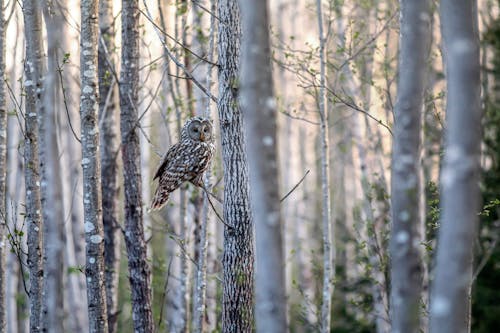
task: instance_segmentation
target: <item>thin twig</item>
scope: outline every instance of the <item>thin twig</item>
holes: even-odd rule
[[[491,257],[497,245],[499,238],[498,233],[494,233],[495,237],[492,243],[486,252],[473,275],[472,282],[474,282],[477,278],[479,274],[487,263]],[[500,221],[497,220],[494,224],[494,225],[498,225],[499,222],[500,224]]]
[[[25,277],[26,275],[24,269],[25,266],[28,267],[27,263],[23,263],[22,255],[28,255],[22,250],[21,238],[20,234],[15,232],[13,233],[10,228],[7,222],[7,217],[1,211],[1,218],[6,229],[10,237],[7,237],[9,242],[11,246],[11,249],[14,253],[18,261],[20,272],[20,278],[22,279],[23,285],[24,290],[29,299],[30,295],[30,292],[26,284]],[[20,229],[18,229],[15,221],[13,218],[14,229],[22,231],[24,228],[25,220],[23,220],[23,223]],[[14,216],[16,216],[18,212],[15,212]]]
[[[141,12],[156,29],[175,43],[180,46],[186,51],[191,54],[195,57],[202,61],[207,63],[213,66],[218,66],[218,64],[211,62],[208,60],[199,55],[193,51],[184,44],[180,42],[169,34],[156,24],[148,14],[145,13],[140,9],[139,8],[139,12]],[[162,43],[167,42],[162,40],[161,40]],[[146,10],[148,10],[147,7]]]
[[[362,109],[354,103],[347,101],[337,94],[331,89],[327,87],[325,87],[327,91],[331,94],[343,104],[356,111],[360,112],[364,114],[371,119],[375,121],[382,126],[387,129],[391,136],[393,136],[393,133],[390,127],[381,120],[376,118],[367,111]]]
[[[307,170],[303,177],[299,180],[299,181],[285,196],[280,199],[280,202],[282,202],[293,192],[297,189],[304,180],[308,174],[309,174],[310,170]]]
[[[217,200],[221,205],[223,204],[222,200],[213,193],[207,189],[206,188],[203,184],[202,186],[196,185],[202,188],[205,192],[209,194]]]
[[[164,39],[161,35],[161,28],[157,26],[152,18],[148,7],[146,1],[144,1],[145,8],[147,13],[141,11],[152,24],[156,31],[163,46],[165,52],[172,61],[176,64],[178,68],[181,68],[186,75],[201,91],[212,99],[216,103],[218,103],[218,99],[212,95],[210,91],[200,83],[184,65],[173,55],[171,51],[168,47]],[[204,58],[203,61],[207,61]]]
[[[71,118],[69,113],[69,109],[66,96],[64,85],[64,80],[62,75],[63,69],[65,63],[64,60],[61,66],[57,65],[58,66],[57,71],[58,72],[61,86],[61,89],[63,97],[63,104],[64,104],[69,126],[76,140],[81,144],[81,140],[77,135],[74,129],[71,120]]]
[[[219,214],[215,208],[211,200],[210,201],[210,196],[207,194],[209,193],[203,186],[202,188],[206,193],[207,198],[214,212],[220,221],[227,227],[231,229],[234,229],[234,227],[227,224]]]
[[[315,122],[302,117],[295,116],[288,112],[281,110],[279,112],[284,115],[292,119],[303,121],[310,124],[315,125],[321,125],[317,122]]]
[[[7,87],[12,100],[16,106],[16,108],[17,108],[15,113],[19,124],[19,128],[24,138],[25,136],[26,138],[25,132],[24,134],[22,123],[20,118],[19,117],[19,113],[21,113],[21,115],[23,118],[23,120],[25,120],[25,116],[22,112],[22,109],[18,102],[14,93],[7,80],[5,79],[4,81]]]
[[[214,18],[221,22],[220,18],[216,15],[210,10],[203,6],[199,1],[200,0],[192,0],[192,1],[196,6],[200,8],[204,11],[206,12]]]
[[[345,60],[338,68],[338,70],[340,70],[345,66],[352,60],[354,59],[362,52],[371,44],[376,41],[381,34],[388,29],[389,25],[399,12],[399,11],[396,10],[388,19],[385,23],[383,27],[377,32],[361,47],[354,53],[346,59]]]
[[[159,320],[157,326],[157,328],[160,328],[162,321],[163,317],[163,313],[166,295],[167,293],[168,283],[170,275],[171,268],[172,262],[172,258],[171,256],[167,270],[167,276],[166,276],[163,290],[161,299],[161,303]]]
[[[392,129],[391,131],[390,127],[381,120],[376,118],[367,111],[361,108],[354,103],[347,101],[341,97],[332,90],[329,87],[325,86],[326,91],[335,97],[340,102],[346,106],[354,110],[365,114],[369,118],[375,121],[382,126],[387,129],[389,133],[393,136]],[[279,66],[288,71],[296,75],[300,79],[308,83],[308,86],[302,86],[305,88],[311,87],[314,88],[318,88],[321,86],[316,83],[314,79],[315,75],[305,68],[304,67],[305,72],[311,75],[311,78],[307,78],[305,75],[300,73],[299,71],[276,59],[273,59]]]

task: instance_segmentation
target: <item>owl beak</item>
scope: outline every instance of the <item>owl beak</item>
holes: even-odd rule
[[[203,131],[201,131],[200,135],[200,139],[201,141],[205,141],[205,135]]]

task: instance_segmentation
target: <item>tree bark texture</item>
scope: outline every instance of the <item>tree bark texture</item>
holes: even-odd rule
[[[89,326],[89,332],[104,332],[108,330],[105,286],[104,247],[104,238],[102,217],[101,178],[99,147],[98,114],[98,100],[99,96],[97,67],[98,63],[98,0],[81,0],[81,51],[80,60],[81,82],[81,99],[80,106],[82,151],[84,220],[86,248],[86,278]]]
[[[242,54],[241,95],[242,109],[245,115],[252,190],[251,196],[253,216],[255,220],[256,234],[256,278],[255,287],[256,293],[255,312],[257,332],[287,332],[285,279],[280,202],[277,145],[277,105],[274,94],[268,26],[269,26],[268,3],[264,0],[252,2],[240,0],[243,34]]]
[[[6,205],[6,191],[7,169],[7,121],[6,98],[5,80],[6,76],[5,57],[6,40],[5,37],[4,0],[0,0],[0,331],[6,331],[6,299],[5,295],[6,277],[6,238],[5,234],[6,230],[5,226],[7,222]]]
[[[220,19],[218,36],[219,72],[219,94],[218,107],[221,135],[223,167],[224,171],[224,195],[223,218],[226,225],[224,230],[223,277],[222,331],[227,333],[232,332],[244,333],[253,331],[253,288],[254,266],[253,224],[250,211],[248,170],[243,133],[243,121],[241,111],[238,103],[239,85],[240,40],[241,34],[238,1],[220,0],[217,7],[217,15]]]
[[[39,130],[41,139],[40,152],[42,175],[41,189],[42,193],[42,203],[45,237],[44,270],[45,276],[44,307],[44,329],[53,333],[65,332],[64,295],[64,269],[60,269],[64,266],[64,211],[63,206],[60,155],[57,134],[58,130],[56,119],[59,105],[58,100],[59,88],[57,75],[60,47],[57,27],[61,25],[57,22],[63,18],[54,10],[52,1],[45,0],[43,9],[47,34],[48,72],[44,79],[43,100],[44,105],[39,120]]]
[[[430,332],[436,333],[469,332],[469,297],[472,280],[473,249],[477,231],[480,192],[478,184],[480,171],[481,117],[479,44],[479,38],[477,26],[477,2],[473,0],[442,0],[440,9],[447,83],[446,135],[444,160],[441,175],[441,214],[435,274],[431,295]]]
[[[326,78],[325,80],[326,70],[325,39],[323,30],[322,5],[321,1],[317,0],[316,4],[319,33],[320,82],[318,98],[319,114],[321,120],[320,125],[321,176],[322,198],[322,221],[323,243],[323,278],[322,299],[320,329],[322,333],[330,332],[331,316],[331,301],[333,290],[333,283],[335,263],[335,248],[332,239],[336,239],[332,235],[332,231],[330,199],[329,163],[328,124],[328,116],[325,104],[325,90]]]
[[[137,0],[122,0],[122,62],[120,79],[121,135],[124,176],[125,206],[125,240],[128,257],[129,277],[132,296],[132,314],[135,332],[154,332],[154,326],[151,307],[150,269],[147,260],[147,250],[144,237],[142,200],[141,193],[140,146],[137,127],[138,123],[138,115],[137,106],[138,98],[139,68],[139,9]]]
[[[391,310],[392,332],[419,332],[420,302],[423,280],[423,263],[422,244],[423,238],[420,213],[421,179],[421,136],[425,81],[430,42],[430,3],[426,0],[401,0],[400,37],[398,95],[394,113],[394,136],[393,140],[391,190],[392,218],[392,227],[390,244],[391,266]]]
[[[112,74],[116,71],[114,51],[115,45],[114,38],[115,32],[112,0],[100,0],[99,5],[99,23],[100,33],[98,53],[99,89],[100,94],[99,107],[99,123],[101,163],[101,179],[105,259],[105,276],[108,329],[110,333],[116,332],[117,328],[118,294],[118,287],[120,256],[120,231],[118,223],[119,215],[119,185],[118,181],[119,171],[119,165],[120,137],[118,120],[119,104],[116,77]]]
[[[24,154],[26,199],[25,200],[28,231],[28,259],[30,294],[29,298],[30,306],[30,332],[40,332],[42,328],[42,302],[43,280],[44,274],[42,256],[43,242],[40,189],[40,171],[38,151],[38,138],[39,134],[37,117],[42,113],[41,108],[43,107],[41,96],[42,83],[41,79],[44,72],[42,58],[43,51],[42,42],[42,13],[38,0],[25,0],[23,4],[24,21],[26,44],[25,85],[26,93],[25,116],[25,139]]]

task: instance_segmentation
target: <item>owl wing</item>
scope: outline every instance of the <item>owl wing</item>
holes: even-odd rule
[[[167,152],[163,157],[158,168],[154,175],[153,180],[158,179],[167,167],[170,161],[171,164],[175,159],[174,158],[176,154],[180,151],[180,145],[181,144],[177,143],[172,146],[171,146]]]
[[[176,189],[185,181],[189,179],[189,172],[188,174],[189,164],[187,158],[189,157],[185,148],[182,144],[179,143],[172,146],[167,152],[163,158],[155,174],[153,179],[159,178],[158,185],[153,198],[152,202],[150,206],[152,210],[160,209],[162,207],[167,203],[170,193]]]

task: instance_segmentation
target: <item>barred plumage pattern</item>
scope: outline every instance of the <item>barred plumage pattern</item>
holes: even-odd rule
[[[207,119],[199,117],[195,117],[188,120],[181,131],[181,139],[169,149],[163,158],[154,176],[153,180],[159,178],[159,183],[150,207],[154,210],[162,208],[167,203],[170,193],[180,187],[185,181],[189,181],[197,186],[202,186],[203,182],[202,178],[204,172],[208,167],[215,149],[211,122]]]

